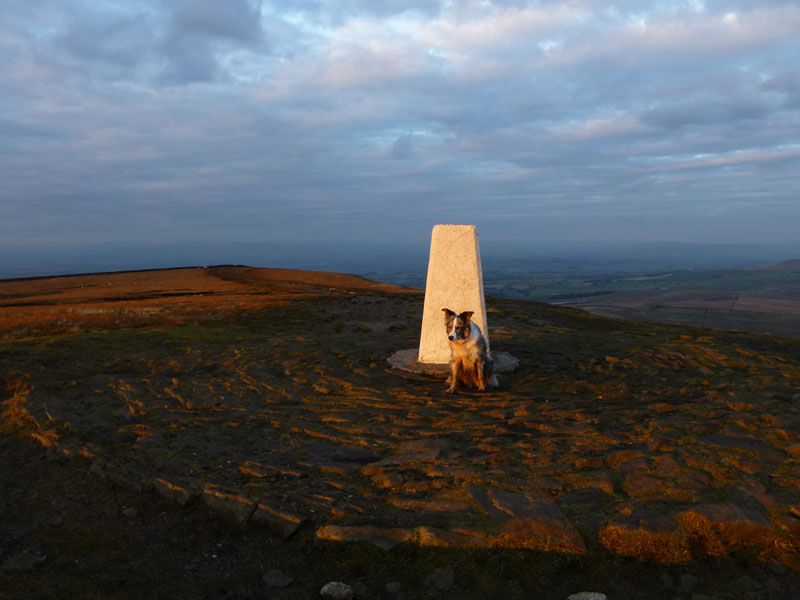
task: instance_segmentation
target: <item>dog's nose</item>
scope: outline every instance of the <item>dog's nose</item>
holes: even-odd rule
[[[452,341],[454,338],[454,336],[453,335],[449,335],[448,338],[448,339]]]

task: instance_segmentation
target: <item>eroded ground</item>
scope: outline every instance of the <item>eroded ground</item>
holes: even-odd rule
[[[271,539],[316,540],[314,548],[326,548],[328,541],[364,541],[381,549],[377,553],[440,552],[554,554],[566,561],[613,561],[628,556],[659,568],[658,585],[665,598],[701,593],[722,598],[740,588],[736,578],[717,582],[715,589],[680,588],[680,573],[719,559],[763,574],[745,597],[790,598],[800,564],[800,343],[776,339],[616,321],[540,304],[487,299],[493,348],[511,353],[521,362],[495,392],[446,395],[443,381],[392,370],[386,360],[394,351],[416,346],[422,309],[422,294],[350,281],[269,281],[256,270],[229,269],[211,274],[220,281],[217,295],[206,295],[201,281],[191,308],[169,309],[180,324],[11,340],[1,344],[4,432],[32,436],[54,456],[65,457],[117,488],[174,505],[177,513],[205,510]],[[465,576],[458,597],[526,597],[526,577],[503,575],[495,596]],[[128,298],[142,315],[164,310],[163,298],[174,298],[165,276],[159,297],[142,288]],[[655,597],[653,584],[638,590],[593,574],[593,583],[612,586],[618,597]],[[550,588],[536,590],[537,597],[566,597],[549,572]],[[26,549],[9,543],[0,560],[12,560]],[[56,304],[57,311],[77,310],[84,300]],[[292,587],[269,594],[305,597]],[[375,597],[395,597],[374,587]],[[7,334],[19,336],[19,324]],[[24,569],[10,578],[26,578]]]

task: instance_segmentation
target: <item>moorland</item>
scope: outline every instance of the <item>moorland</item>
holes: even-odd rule
[[[800,341],[774,336],[609,318],[569,307],[491,296],[486,301],[493,348],[516,356],[519,368],[504,375],[498,390],[447,395],[443,380],[393,369],[386,358],[417,343],[423,298],[421,291],[340,274],[227,266],[0,281],[0,573],[2,598],[315,598],[326,581],[345,581],[360,598],[564,598],[584,590],[606,593],[609,598],[795,598],[800,580]]]

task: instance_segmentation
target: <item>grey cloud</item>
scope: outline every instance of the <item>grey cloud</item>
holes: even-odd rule
[[[763,100],[755,98],[722,96],[698,94],[696,98],[691,96],[674,103],[664,104],[645,112],[642,116],[643,122],[667,129],[675,129],[687,126],[698,125],[702,126],[706,125],[731,124],[740,121],[762,119],[768,114],[769,108]]]
[[[182,0],[164,3],[170,12],[161,48],[167,62],[158,81],[170,85],[177,85],[196,82],[211,82],[225,75],[216,53],[227,48],[236,47],[259,52],[267,50],[267,42],[261,24],[261,2],[248,0],[228,0],[221,2],[214,0]]]
[[[617,2],[613,11],[602,1],[537,3],[542,10],[579,10],[581,20],[555,20],[554,31],[544,31],[536,13],[519,28],[513,2],[440,4],[294,1],[274,3],[165,1],[102,3],[73,16],[59,3],[52,5],[48,29],[36,29],[45,14],[11,0],[13,35],[0,35],[0,48],[8,58],[0,71],[0,210],[14,214],[14,222],[0,220],[0,236],[5,240],[65,235],[132,239],[155,234],[188,240],[194,236],[235,239],[301,235],[357,237],[367,229],[379,239],[390,223],[404,231],[425,230],[454,211],[490,231],[545,235],[685,235],[681,224],[714,218],[736,233],[757,203],[765,207],[761,223],[788,230],[786,214],[794,215],[800,158],[790,151],[800,125],[800,83],[792,66],[798,42],[752,37],[745,45],[702,39],[703,27],[687,11],[679,43],[669,36],[654,40],[630,32],[629,17],[646,11],[654,27],[677,18],[663,14],[663,4]],[[538,45],[551,36],[561,44],[549,49]],[[503,19],[485,20],[495,10]]]
[[[111,20],[91,21],[81,18],[75,20],[60,41],[62,47],[73,54],[78,59],[93,61],[100,61],[127,69],[141,61],[150,51],[154,43],[153,24],[143,15],[139,14],[128,18],[118,18]]]
[[[260,25],[261,13],[261,0],[226,0],[222,2],[215,0],[170,0],[164,4],[172,11],[171,20],[172,34],[177,36],[186,35],[198,35],[230,40],[244,45],[257,46],[263,42],[263,32]]]
[[[398,159],[408,159],[412,154],[413,148],[411,135],[403,135],[396,138],[391,147],[391,157]]]

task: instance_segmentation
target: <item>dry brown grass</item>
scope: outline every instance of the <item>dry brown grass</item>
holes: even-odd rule
[[[256,310],[270,306],[279,306],[295,299],[317,295],[322,291],[339,292],[352,291],[405,293],[408,289],[370,281],[353,275],[335,273],[242,267],[209,267],[81,275],[0,281],[0,339],[18,339],[32,336],[66,334],[155,325],[178,325],[195,322],[206,322],[235,312]]]

